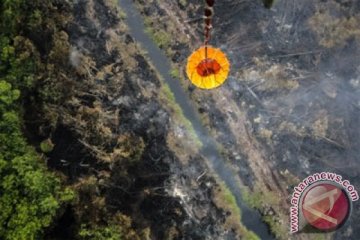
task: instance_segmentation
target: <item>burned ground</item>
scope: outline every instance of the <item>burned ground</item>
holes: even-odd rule
[[[169,145],[169,136],[174,136],[175,114],[160,96],[162,82],[141,49],[134,41],[120,17],[119,13],[109,1],[78,1],[73,5],[72,20],[68,22],[63,34],[66,50],[67,69],[63,71],[63,79],[56,84],[44,80],[29,101],[27,124],[29,140],[37,144],[45,140],[53,145],[52,151],[44,153],[47,158],[48,167],[60,175],[65,185],[69,186],[77,192],[77,196],[73,203],[61,211],[54,225],[46,231],[49,239],[61,239],[78,238],[79,229],[85,226],[96,228],[114,223],[124,229],[130,224],[131,228],[123,235],[127,239],[143,239],[146,234],[153,239],[207,239],[209,235],[218,238],[228,237],[235,238],[235,233],[223,224],[229,214],[212,202],[220,187],[207,171],[208,167],[203,157],[197,152],[188,151],[184,148],[181,155]],[[61,98],[43,104],[42,91],[49,88]],[[174,139],[181,147],[186,139]],[[179,50],[184,45],[178,45]]]
[[[228,55],[232,64],[231,75],[224,86],[209,93],[195,89],[189,85],[184,75],[179,76],[189,90],[189,94],[218,141],[224,147],[223,153],[232,164],[239,169],[239,175],[245,185],[254,190],[256,185],[261,185],[263,196],[268,192],[274,193],[281,198],[278,206],[274,206],[276,214],[281,216],[282,225],[286,226],[288,215],[288,197],[292,191],[291,185],[312,173],[320,171],[336,172],[359,187],[358,179],[359,131],[358,125],[360,114],[359,109],[359,25],[354,23],[359,21],[360,4],[356,1],[277,1],[271,10],[264,9],[258,1],[221,1],[216,4],[212,44],[222,48]],[[184,8],[181,4],[167,4],[157,0],[157,4],[141,6],[144,10],[157,5],[161,12],[166,11],[166,17],[158,17],[157,12],[151,11],[154,23],[158,19],[169,19],[181,22],[175,28],[168,24],[167,29],[173,35],[187,35],[188,50],[183,49],[182,53],[190,52],[200,46],[203,28],[201,17],[203,13],[203,6],[196,1],[188,1]],[[350,221],[332,237],[356,239],[360,231],[355,222],[360,216],[356,207]],[[174,47],[175,39],[170,47],[173,51],[171,57],[180,53]],[[317,236],[311,235],[299,235],[299,238],[311,238]],[[262,206],[257,206],[265,215]],[[283,173],[290,172],[290,177]],[[278,237],[286,238],[286,234]]]

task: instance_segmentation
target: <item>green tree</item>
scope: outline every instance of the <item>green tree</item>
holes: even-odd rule
[[[2,208],[0,212],[0,239],[10,240],[17,239],[35,239],[40,236],[44,228],[49,226],[52,220],[61,204],[72,199],[73,195],[72,191],[61,189],[60,180],[46,170],[45,166],[33,148],[29,147],[22,135],[21,130],[21,121],[16,111],[14,111],[14,101],[18,99],[20,95],[20,91],[12,89],[11,84],[1,79],[0,84],[0,205]]]
[[[59,178],[47,170],[43,160],[35,150],[27,142],[22,132],[23,127],[21,97],[27,95],[35,85],[35,76],[39,77],[42,68],[44,69],[39,53],[33,41],[25,35],[37,30],[47,37],[55,30],[53,18],[56,14],[49,18],[51,11],[55,11],[51,0],[36,0],[32,1],[20,0],[1,0],[0,5],[0,204],[1,208],[0,215],[0,239],[8,240],[23,240],[39,239],[45,228],[49,226],[61,205],[73,199],[74,195],[73,191],[63,188]],[[40,34],[32,34],[37,37]]]

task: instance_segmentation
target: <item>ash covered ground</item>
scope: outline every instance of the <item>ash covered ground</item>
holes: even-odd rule
[[[315,172],[328,171],[340,174],[356,186],[360,186],[358,178],[359,171],[360,127],[358,126],[360,115],[359,75],[360,71],[360,1],[296,1],[278,0],[270,11],[264,8],[259,1],[244,1],[222,1],[216,3],[212,45],[222,48],[228,55],[232,64],[231,76],[223,87],[209,92],[196,89],[189,84],[184,73],[180,77],[208,127],[217,140],[223,147],[223,153],[236,170],[244,184],[256,195],[265,198],[272,196],[278,200],[260,201],[256,206],[267,218],[274,231],[279,230],[278,238],[288,238],[287,234],[289,199],[295,185],[306,176]],[[148,4],[139,0],[143,14],[151,19],[153,26],[159,26],[178,38],[173,39],[166,50],[181,71],[186,63],[185,57],[202,44],[203,25],[202,21],[203,5],[195,1],[173,3],[157,1]],[[357,239],[360,233],[356,223],[360,217],[359,207],[355,201],[351,218],[347,224],[333,234],[324,235],[325,238],[342,239]],[[319,236],[308,234],[293,236],[310,240]]]
[[[355,186],[359,186],[358,175],[360,170],[359,165],[360,129],[358,125],[360,116],[359,74],[360,66],[360,26],[360,3],[355,1],[278,1],[271,12],[261,10],[252,3],[239,4],[237,8],[227,13],[223,11],[228,3],[219,4],[220,17],[230,14],[231,18],[222,23],[219,16],[218,22],[224,34],[217,34],[217,44],[223,43],[233,59],[234,78],[229,81],[227,87],[232,94],[234,101],[246,113],[248,130],[258,142],[263,151],[262,155],[271,166],[272,171],[280,172],[285,177],[289,172],[300,180],[310,174],[324,171],[335,172],[350,180]],[[333,235],[335,239],[342,238],[357,239],[360,233],[356,223],[360,217],[357,203],[355,201],[352,216],[347,224]],[[293,190],[289,181],[289,194]]]
[[[74,192],[74,200],[59,206],[52,223],[41,227],[34,233],[47,239],[111,239],[120,235],[125,239],[259,239],[242,223],[253,217],[264,222],[271,232],[266,236],[283,239],[360,239],[360,227],[356,224],[360,218],[359,207],[355,201],[350,220],[338,231],[324,234],[305,233],[289,236],[289,202],[293,187],[310,174],[322,171],[334,172],[349,180],[359,191],[360,107],[360,2],[356,0],[278,0],[271,9],[264,8],[261,0],[216,1],[211,44],[220,48],[228,55],[232,66],[230,75],[224,86],[207,92],[197,89],[186,79],[184,67],[191,52],[203,44],[203,3],[194,0],[180,1],[142,0],[131,1],[142,15],[146,31],[169,58],[171,78],[163,80],[146,51],[148,46],[140,46],[125,23],[126,15],[115,0],[80,0],[76,1],[52,1],[45,5],[37,1],[32,19],[39,20],[34,31],[19,31],[30,40],[26,47],[37,52],[36,59],[39,68],[33,86],[25,92],[20,104],[24,109],[24,134],[59,181]],[[180,81],[201,123],[209,133],[205,136],[197,132],[184,114],[166,81]],[[213,152],[221,152],[219,159],[209,159],[202,154],[200,145],[208,142],[208,137],[215,139]],[[39,8],[47,18],[55,11],[54,22],[40,22]],[[254,208],[243,214],[240,205]],[[227,167],[232,171],[218,171]],[[26,54],[19,57],[32,57]]]
[[[37,98],[32,99],[27,118],[29,138],[34,142],[46,138],[55,147],[46,155],[49,168],[61,174],[64,184],[71,187],[77,194],[76,200],[62,210],[52,226],[46,231],[46,239],[95,239],[96,230],[116,226],[124,239],[238,239],[240,235],[245,235],[247,231],[236,218],[229,220],[230,208],[225,200],[226,190],[213,176],[187,128],[187,124],[179,114],[177,104],[170,99],[158,74],[142,49],[129,33],[117,5],[110,1],[93,1],[78,1],[71,5],[72,18],[66,26],[59,41],[63,44],[68,68],[62,74],[68,85],[56,85],[60,93],[66,92],[66,97],[59,103],[48,103],[45,109],[38,109]],[[104,232],[99,239],[109,239],[109,233]],[[82,236],[81,231],[88,235]]]

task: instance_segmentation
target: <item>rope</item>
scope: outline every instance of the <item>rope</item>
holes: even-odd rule
[[[212,17],[214,13],[213,7],[215,2],[215,0],[205,0],[205,4],[206,4],[204,11],[205,27],[204,36],[205,34],[205,39],[204,43],[205,47],[205,57],[207,60],[207,47],[210,40],[211,35],[212,23]]]

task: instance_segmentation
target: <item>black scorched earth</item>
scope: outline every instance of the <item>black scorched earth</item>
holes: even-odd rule
[[[211,43],[227,54],[232,66],[228,79],[221,87],[208,91],[195,88],[185,76],[186,57],[202,45],[204,3],[200,1],[120,0],[38,1],[0,1],[0,206],[0,239],[210,239],[359,239],[360,229],[357,223],[360,216],[359,209],[355,202],[350,220],[339,231],[327,233],[303,233],[290,236],[288,232],[289,199],[293,186],[309,174],[321,171],[337,172],[360,188],[359,175],[360,65],[360,0],[338,0],[216,1]],[[165,59],[168,69],[162,70],[156,58],[157,54]],[[145,23],[136,30],[129,28],[132,20]],[[145,32],[153,41],[148,44],[136,33]]]

